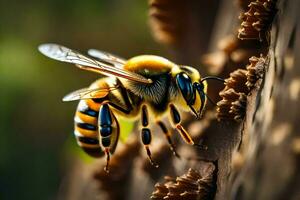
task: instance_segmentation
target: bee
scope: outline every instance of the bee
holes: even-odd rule
[[[64,96],[63,101],[70,101],[79,100],[79,102],[74,119],[75,124],[74,133],[78,144],[85,152],[94,157],[106,156],[106,165],[105,170],[108,171],[110,157],[114,152],[118,143],[120,132],[120,128],[118,120],[121,118],[136,120],[140,120],[140,133],[141,139],[148,157],[151,164],[157,167],[151,156],[150,146],[152,138],[150,123],[156,123],[164,134],[173,153],[178,156],[171,138],[171,132],[162,120],[167,115],[172,127],[176,129],[184,141],[188,144],[197,146],[190,135],[182,125],[182,121],[181,116],[182,112],[192,112],[198,119],[201,115],[207,102],[207,79],[219,79],[216,77],[209,77],[201,78],[200,73],[194,68],[188,66],[178,65],[162,57],[151,55],[140,55],[127,60],[103,51],[92,49],[87,52],[91,56],[86,56],[76,51],[60,45],[54,44],[43,44],[39,46],[39,51],[43,54],[53,59],[74,64],[81,69],[98,73],[105,76],[92,83],[90,87],[81,89]]]

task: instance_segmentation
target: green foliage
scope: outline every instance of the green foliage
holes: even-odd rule
[[[124,143],[125,143],[129,135],[132,131],[134,127],[134,122],[123,119],[121,119],[119,120],[121,129],[120,136],[120,140]]]

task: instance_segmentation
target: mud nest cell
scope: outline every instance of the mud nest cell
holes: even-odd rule
[[[230,89],[225,91],[220,92],[220,95],[223,99],[217,103],[218,108],[217,109],[217,116],[219,120],[230,120],[241,121],[243,118],[245,114],[246,110],[246,106],[247,96],[243,93],[238,93],[233,90],[234,89]]]
[[[201,172],[190,168],[187,173],[179,177],[175,178],[169,177],[165,177],[164,183],[157,183],[155,186],[155,191],[152,193],[151,198],[153,200],[166,200],[170,199],[174,200],[176,199],[185,200],[201,200],[212,199],[215,193],[216,187],[215,166],[211,164],[207,167]]]
[[[247,95],[249,91],[249,90],[246,85],[247,79],[247,70],[241,69],[239,69],[231,73],[229,78],[225,80],[225,87],[219,94],[222,98],[222,100],[217,103],[217,118],[220,120],[233,120],[238,121],[242,120],[245,114],[246,109]]]
[[[246,67],[247,71],[246,76],[247,74],[247,80],[246,84],[249,90],[251,90],[254,86],[257,81],[262,78],[265,70],[266,60],[263,56],[259,57],[259,58],[254,56],[249,59],[250,64]]]
[[[234,89],[234,91],[239,93],[243,93],[247,94],[248,93],[248,89],[245,85],[247,81],[247,71],[243,69],[238,69],[231,73],[230,72],[230,77],[226,79],[225,80],[225,91],[230,89],[230,88]]]
[[[277,10],[276,7],[276,0],[255,0],[257,1],[252,1],[248,6],[248,10],[240,15],[240,19],[242,20],[241,27],[238,32],[238,38],[243,40],[246,39],[254,39],[262,41],[265,40],[272,22]]]

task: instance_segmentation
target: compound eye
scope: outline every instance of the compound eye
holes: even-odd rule
[[[195,101],[195,95],[192,84],[190,77],[185,73],[179,73],[176,77],[176,81],[179,88],[182,94],[188,105],[193,105]]]

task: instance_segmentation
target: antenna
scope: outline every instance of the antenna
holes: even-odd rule
[[[202,78],[200,82],[202,83],[203,81],[210,80],[215,80],[225,83],[225,79],[219,77],[213,76],[208,76],[203,78]]]

